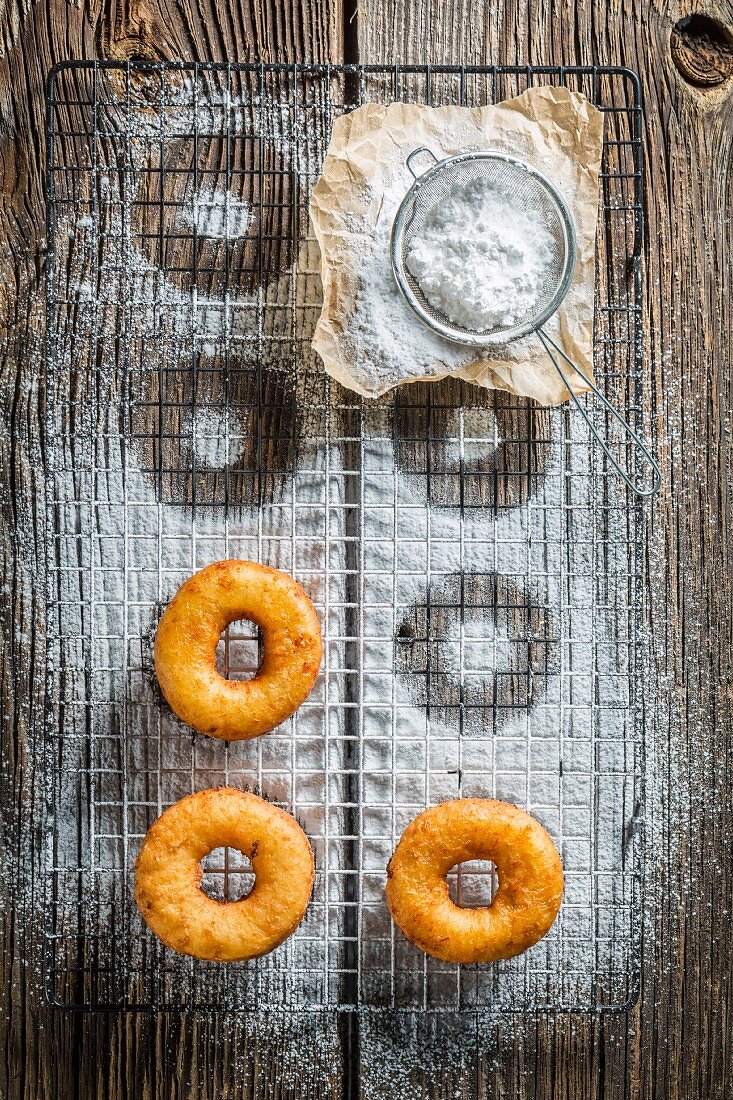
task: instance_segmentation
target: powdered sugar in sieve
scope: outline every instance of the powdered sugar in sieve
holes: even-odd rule
[[[424,146],[411,152],[405,161],[415,180],[397,210],[391,233],[391,260],[395,280],[409,307],[426,326],[446,341],[480,348],[506,344],[536,332],[583,418],[612,465],[630,489],[639,496],[653,496],[661,486],[660,468],[632,425],[542,327],[564,301],[573,277],[577,246],[573,220],[565,200],[550,181],[535,168],[511,156],[495,150],[466,153],[440,160]],[[582,379],[614,417],[653,470],[649,486],[632,481],[598,431],[568,381],[562,360]],[[419,175],[412,164],[420,154],[427,154],[435,163]],[[476,285],[483,274],[484,286]]]

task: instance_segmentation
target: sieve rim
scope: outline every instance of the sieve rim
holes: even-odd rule
[[[393,221],[390,237],[390,251],[393,274],[399,290],[410,309],[428,328],[450,342],[467,346],[485,347],[506,344],[537,331],[557,310],[568,293],[577,262],[577,239],[573,219],[565,199],[554,184],[538,169],[519,158],[495,149],[486,149],[462,153],[438,160],[433,166],[418,176],[403,197]],[[403,257],[405,229],[419,190],[438,174],[454,164],[475,160],[499,160],[528,173],[549,192],[559,211],[565,247],[564,266],[556,291],[545,307],[529,321],[491,332],[469,332],[438,320],[424,308],[412,289],[406,275]]]

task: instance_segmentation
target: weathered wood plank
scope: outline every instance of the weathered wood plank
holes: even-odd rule
[[[668,48],[674,21],[685,12],[662,3],[533,4],[515,0],[482,6],[459,0],[399,2],[359,7],[359,49],[362,62],[379,61],[510,64],[626,64],[640,72],[645,96],[648,191],[645,302],[647,337],[645,408],[659,435],[666,489],[647,521],[646,545],[650,582],[647,617],[650,645],[647,693],[647,737],[649,745],[648,865],[643,991],[639,1006],[628,1015],[594,1021],[566,1019],[496,1025],[492,1053],[478,1060],[477,1096],[725,1097],[731,1095],[731,983],[733,972],[728,909],[732,880],[730,853],[731,803],[730,641],[733,630],[730,529],[731,293],[732,202],[733,82],[716,83],[730,71],[724,32],[696,31],[703,44],[686,71],[709,76],[708,91],[680,77]],[[706,9],[730,27],[733,20],[731,4],[712,4]],[[682,27],[688,53],[698,47]]]
[[[0,399],[4,429],[0,443],[0,554],[3,590],[3,640],[0,668],[3,713],[0,794],[4,855],[0,982],[5,1010],[0,1028],[0,1095],[9,1098],[79,1098],[264,1096],[281,1098],[341,1095],[348,1068],[339,1021],[308,1018],[265,1017],[253,1023],[202,1016],[63,1015],[44,1007],[39,981],[41,944],[41,885],[36,876],[43,839],[27,822],[39,820],[36,785],[43,711],[44,536],[42,451],[42,403],[38,384],[43,362],[45,77],[53,63],[70,58],[252,60],[341,60],[343,35],[340,3],[319,2],[296,6],[280,2],[231,5],[213,2],[170,5],[153,3],[6,5],[0,17],[0,39],[5,50],[0,65],[0,175],[3,183],[0,216]]]
[[[649,833],[657,854],[650,880],[643,998],[631,1016],[596,1021],[561,1019],[492,1029],[491,1052],[462,1083],[467,1094],[534,1097],[561,1096],[723,1097],[731,1095],[730,1012],[731,956],[726,899],[730,897],[731,674],[730,457],[731,165],[733,95],[729,86],[704,91],[685,83],[672,65],[668,42],[674,18],[665,5],[628,3],[539,6],[518,1],[482,6],[459,0],[360,6],[358,23],[361,60],[498,62],[627,62],[642,73],[647,111],[649,222],[646,292],[649,359],[647,407],[666,443],[661,449],[667,488],[648,525],[648,552],[652,577],[649,742],[656,781]],[[257,1041],[221,1021],[62,1016],[34,1009],[39,992],[20,966],[41,947],[26,887],[43,838],[28,831],[44,659],[34,626],[43,620],[43,596],[31,579],[45,552],[40,507],[40,408],[36,380],[42,359],[42,186],[44,73],[52,62],[66,57],[340,58],[343,29],[339,5],[187,5],[173,9],[162,4],[122,6],[7,5],[0,30],[5,53],[0,68],[2,207],[2,305],[2,530],[4,598],[2,824],[6,861],[1,984],[10,1019],[3,1031],[0,1090],[7,1097],[301,1095],[339,1089],[338,1047],[314,1038],[303,1046],[319,1053],[320,1071],[286,1065],[289,1045],[273,1022],[269,1040],[265,1021]],[[733,21],[731,5],[716,5],[721,20]],[[432,1092],[446,1095],[445,1079]]]

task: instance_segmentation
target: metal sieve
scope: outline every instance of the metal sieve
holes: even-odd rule
[[[504,346],[520,338],[536,333],[591,431],[614,468],[631,490],[641,496],[654,495],[661,486],[661,474],[658,465],[637,433],[618,409],[612,405],[590,377],[574,363],[542,327],[557,310],[567,295],[575,269],[577,242],[572,216],[564,199],[552,183],[535,168],[516,158],[495,150],[466,153],[440,160],[427,147],[419,147],[406,156],[406,164],[415,181],[405,195],[395,216],[390,241],[392,267],[396,283],[410,308],[423,323],[443,339],[466,346],[481,347]],[[525,315],[514,319],[511,325],[479,331],[458,326],[429,302],[407,265],[410,245],[436,207],[458,189],[476,179],[491,180],[499,192],[510,196],[515,207],[526,215],[543,223],[554,243],[553,257],[536,300],[528,307]],[[632,481],[598,431],[585,408],[571,388],[562,361],[583,379],[596,397],[623,428],[653,470],[651,485],[640,485]],[[412,165],[420,155],[428,155],[434,163],[420,175]]]

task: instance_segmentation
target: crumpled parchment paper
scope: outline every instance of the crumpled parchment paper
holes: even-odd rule
[[[578,365],[592,377],[596,230],[603,116],[585,96],[562,87],[532,88],[512,100],[480,108],[446,107],[435,108],[412,104],[367,104],[336,120],[322,173],[311,195],[310,212],[320,251],[324,301],[312,342],[328,373],[348,388],[374,398],[405,381],[434,380],[450,375],[532,398],[545,405],[558,404],[570,397],[536,334],[499,348],[467,349],[441,340],[422,325],[402,300],[392,277],[388,238],[396,210],[413,181],[404,158],[417,147],[425,145],[439,158],[470,150],[497,149],[524,159],[549,177],[566,199],[574,221],[578,243],[577,264],[570,291],[557,313],[544,325],[547,331]],[[580,376],[565,368],[576,394],[588,388]],[[405,346],[410,349],[409,365],[405,366]]]

